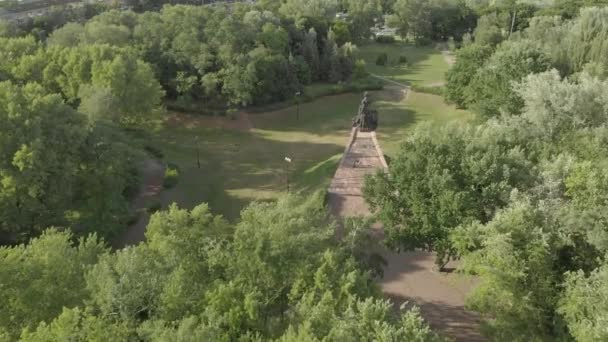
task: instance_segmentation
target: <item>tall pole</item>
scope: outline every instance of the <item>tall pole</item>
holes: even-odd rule
[[[299,121],[300,107],[300,92],[298,92],[295,94],[296,98],[297,107],[296,116],[296,121]]]
[[[197,165],[199,169],[201,168],[200,159],[200,153],[199,140],[199,136],[196,136],[196,147],[197,161]]]

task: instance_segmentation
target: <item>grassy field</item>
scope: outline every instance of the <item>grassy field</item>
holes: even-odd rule
[[[164,205],[175,202],[185,207],[191,207],[201,202],[208,202],[212,209],[230,219],[236,218],[242,207],[252,200],[274,199],[281,191],[287,190],[287,176],[292,191],[303,191],[324,188],[328,185],[338,163],[350,130],[350,120],[358,106],[360,94],[344,94],[324,98],[300,105],[300,120],[296,122],[296,107],[291,107],[277,111],[248,115],[254,128],[250,130],[210,128],[206,121],[192,116],[178,124],[169,124],[154,134],[150,143],[164,153],[166,161],[177,164],[180,168],[180,179],[176,187],[163,193],[160,200]],[[202,168],[197,167],[197,136]],[[293,163],[286,163],[285,157],[291,158]]]
[[[392,44],[370,43],[363,45],[359,47],[359,53],[366,63],[367,70],[371,73],[391,79],[400,82],[420,86],[431,86],[443,82],[445,73],[449,68],[444,58],[439,51],[432,47],[417,47],[413,45],[398,42]],[[388,64],[384,66],[379,66],[375,64],[377,56],[382,53],[387,53],[388,57]],[[405,56],[407,59],[407,64],[398,64],[399,56]]]
[[[235,220],[241,210],[249,201],[272,199],[287,188],[288,178],[291,191],[309,191],[327,187],[340,159],[349,135],[351,118],[355,115],[361,98],[360,92],[325,97],[300,105],[300,119],[296,120],[296,106],[266,112],[245,113],[235,123],[223,118],[213,119],[205,117],[176,114],[177,120],[171,120],[151,136],[147,143],[161,150],[164,154],[165,161],[177,164],[180,169],[179,181],[176,187],[162,193],[161,200],[163,206],[176,201],[181,206],[189,208],[206,201],[214,211]],[[380,91],[371,92],[372,99],[380,114],[380,126],[378,133],[382,147],[388,155],[394,155],[399,143],[416,123],[426,120],[441,122],[464,119],[470,115],[445,104],[440,96],[411,92],[406,99],[400,87],[392,85]],[[405,53],[410,63],[409,67],[393,66],[378,67],[373,63],[368,63],[369,71],[379,75],[387,76],[397,81],[425,85],[431,85],[443,81],[443,76],[448,67],[439,51],[429,48],[418,48],[403,44],[383,45],[373,43],[360,48],[363,58],[375,60],[377,52],[386,49],[392,58],[397,58],[399,53]],[[201,169],[197,165],[197,149],[200,153]],[[293,163],[286,163],[284,157],[290,157]],[[224,120],[222,125],[217,124],[217,120]],[[315,90],[324,91],[322,85]]]

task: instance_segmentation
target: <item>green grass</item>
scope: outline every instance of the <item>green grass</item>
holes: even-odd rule
[[[249,114],[255,129],[248,131],[213,129],[196,124],[196,118],[186,125],[166,126],[153,134],[149,143],[163,152],[166,161],[180,165],[180,178],[175,187],[162,193],[161,199],[164,206],[175,201],[185,208],[190,208],[202,202],[208,202],[212,209],[230,219],[236,219],[241,209],[252,200],[263,200],[276,198],[280,192],[287,190],[287,174],[289,174],[291,191],[312,191],[327,187],[336,168],[349,136],[351,118],[358,108],[360,94],[344,94],[324,98],[300,105],[300,120],[296,121],[296,106],[265,113]],[[196,136],[200,137],[199,149],[202,169],[197,168],[196,153]],[[289,165],[284,159],[288,155],[293,161]]]
[[[431,86],[443,81],[445,73],[449,67],[444,58],[438,50],[432,47],[418,47],[398,41],[392,44],[383,44],[372,42],[363,45],[359,47],[359,55],[365,60],[367,70],[371,73],[392,79],[399,82],[408,83],[418,86]],[[375,64],[376,59],[379,54],[384,52],[388,54],[389,60],[387,66],[379,66]],[[398,60],[400,56],[407,56],[408,64],[399,64]]]
[[[271,200],[287,189],[288,176],[291,191],[306,192],[326,188],[331,180],[349,136],[351,119],[356,113],[361,97],[361,92],[320,97],[313,101],[300,104],[300,119],[296,120],[296,106],[287,104],[281,109],[251,112],[249,116],[254,128],[248,131],[242,130],[211,128],[209,119],[199,119],[194,115],[180,124],[166,125],[149,136],[144,143],[161,152],[165,161],[179,165],[179,180],[175,186],[160,194],[163,207],[175,201],[182,207],[190,208],[202,202],[207,202],[213,210],[232,220],[237,219],[241,209],[252,200]],[[401,87],[389,85],[383,90],[371,92],[372,99],[380,114],[379,138],[386,155],[394,155],[400,142],[418,122],[430,120],[440,123],[469,118],[470,114],[445,104],[441,96],[412,92],[405,100]],[[412,65],[406,68],[395,66],[378,67],[371,63],[367,64],[371,72],[392,78],[398,81],[421,85],[427,85],[442,82],[447,65],[439,52],[431,48],[419,48],[399,43],[388,45],[372,43],[361,48],[362,55],[373,60],[380,50],[390,50],[389,56],[393,59],[404,53]],[[307,88],[308,92],[317,95],[333,91],[332,86],[318,84]],[[197,137],[200,137],[198,147],[202,168],[197,167]],[[284,157],[292,158],[292,163],[285,162]]]
[[[414,128],[416,124],[427,121],[431,121],[439,125],[454,121],[464,121],[469,120],[473,117],[470,112],[458,109],[451,105],[446,104],[441,96],[411,91],[406,100],[401,90],[394,88],[387,88],[386,91],[375,93],[378,97],[376,104],[380,114],[380,121],[377,133],[379,142],[385,154],[391,157],[395,156],[400,144],[402,140],[406,138],[410,130]]]

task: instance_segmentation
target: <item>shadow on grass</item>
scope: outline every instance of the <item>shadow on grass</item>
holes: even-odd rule
[[[164,206],[174,202],[185,208],[191,208],[203,202],[207,203],[214,212],[221,214],[231,221],[236,221],[241,210],[250,202],[256,200],[272,200],[287,189],[288,176],[291,191],[313,191],[326,186],[332,177],[344,147],[340,144],[329,143],[311,136],[307,140],[285,141],[278,130],[279,137],[254,131],[246,132],[231,132],[224,130],[184,129],[167,128],[162,133],[151,138],[155,146],[163,151],[166,160],[179,165],[181,171],[179,183],[172,189],[163,193],[160,200]],[[197,136],[201,136],[198,146],[201,168],[197,163]],[[287,163],[284,158],[288,156],[292,159],[292,163]]]

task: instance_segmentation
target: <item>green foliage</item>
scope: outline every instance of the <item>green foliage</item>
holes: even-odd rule
[[[550,64],[545,54],[532,43],[527,41],[503,43],[470,81],[469,85],[464,92],[467,106],[473,108],[482,115],[486,117],[498,116],[501,112],[518,113],[523,104],[522,100],[512,89],[513,82],[519,82],[524,77],[529,74],[542,72],[550,69]]]
[[[459,49],[456,55],[456,62],[449,70],[446,75],[446,81],[447,79],[445,98],[460,107],[465,107],[466,103],[466,99],[465,94],[466,90],[477,71],[491,55],[493,51],[490,47],[476,44],[472,44]]]
[[[107,251],[94,235],[87,238],[82,238],[73,246],[72,241],[73,235],[52,229],[47,231],[37,238],[33,239],[26,245],[0,248],[0,298],[3,304],[0,308],[0,329],[5,329],[13,338],[19,335],[23,327],[33,329],[42,321],[49,322],[62,312],[63,307],[72,307],[81,304],[88,296],[85,286],[84,274],[90,265],[95,264],[99,256],[103,255]]]
[[[353,336],[358,340],[372,341],[377,339],[431,341],[440,340],[422,320],[417,308],[395,315],[388,301],[380,299],[379,291],[366,269],[362,269],[347,249],[337,244],[334,239],[335,225],[324,206],[324,192],[305,198],[288,195],[273,203],[254,203],[242,212],[240,222],[234,226],[210,212],[207,205],[200,205],[191,210],[180,209],[175,205],[152,216],[146,232],[146,241],[138,245],[111,252],[106,251],[94,238],[82,239],[77,247],[71,247],[69,234],[50,230],[29,245],[0,250],[0,273],[8,275],[0,278],[0,298],[11,304],[4,307],[0,327],[16,338],[20,334],[24,341],[68,339],[77,341],[138,339],[148,341],[180,340],[189,341],[210,339],[220,341],[246,340],[253,336],[262,341],[288,341],[305,335],[311,340],[340,341]],[[16,273],[35,281],[7,276]],[[61,279],[48,278],[59,273]]]
[[[376,36],[375,41],[379,43],[388,44],[396,43],[395,42],[396,40],[394,36],[382,35],[378,35],[380,36]]]
[[[419,248],[436,251],[438,255],[438,265],[441,266],[457,253],[448,242],[451,231],[460,225],[477,220],[484,222],[490,218],[495,210],[507,205],[510,191],[533,180],[529,167],[529,162],[518,148],[512,148],[500,142],[503,138],[489,129],[474,131],[466,127],[450,126],[438,130],[423,125],[401,147],[401,152],[391,161],[390,174],[381,174],[367,179],[364,188],[364,196],[372,208],[376,210],[385,227],[388,244],[396,248],[408,250]]]
[[[560,313],[564,315],[568,323],[568,328],[575,339],[582,341],[603,340],[608,338],[604,323],[608,314],[606,309],[608,306],[607,298],[608,284],[608,266],[604,265],[588,275],[581,271],[571,273],[567,274],[565,286],[566,288],[564,297],[561,302],[559,309]]]
[[[385,66],[388,62],[388,54],[386,53],[382,53],[378,55],[376,59],[376,65],[383,66]]]
[[[164,188],[169,189],[173,187],[177,184],[179,175],[179,168],[174,164],[168,164],[165,170],[164,178],[163,183]]]
[[[402,55],[403,56],[399,56],[398,63],[401,64],[407,64],[408,62],[408,60],[406,56]]]
[[[393,6],[393,10],[394,14],[390,17],[388,22],[390,26],[394,27],[403,38],[410,37],[419,45],[427,45],[432,41],[445,41],[450,37],[454,37],[457,41],[461,41],[464,34],[471,31],[475,26],[477,15],[464,1],[442,0],[425,1],[419,0],[396,0]]]

